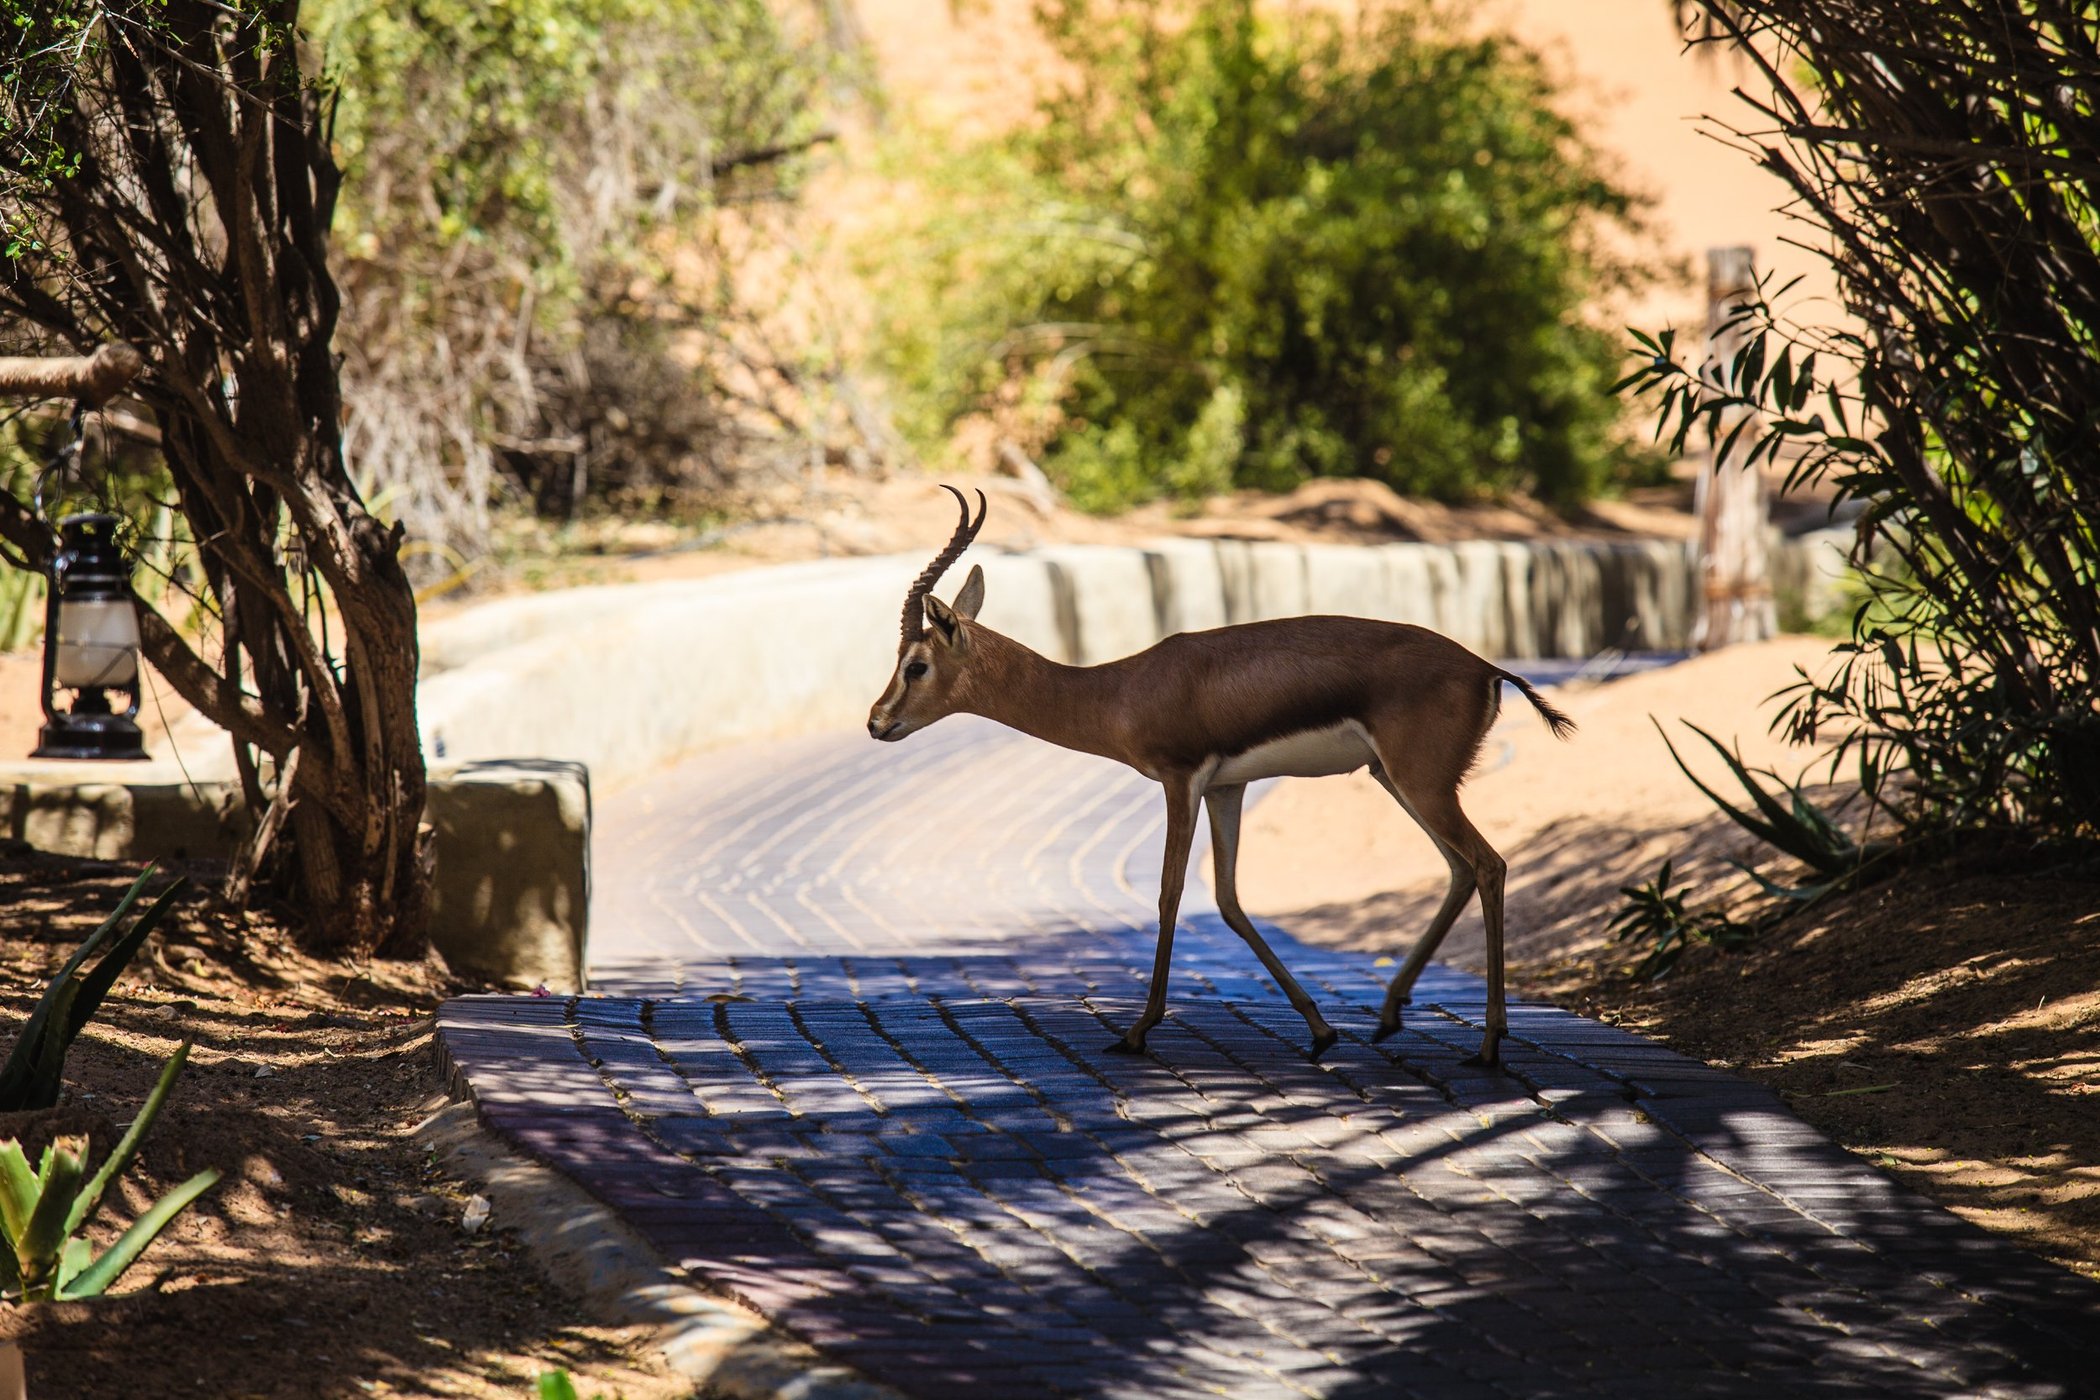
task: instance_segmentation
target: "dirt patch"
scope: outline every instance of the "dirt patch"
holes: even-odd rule
[[[522,1396],[544,1369],[570,1368],[582,1391],[651,1400],[689,1393],[633,1331],[585,1326],[571,1303],[540,1277],[500,1218],[474,1234],[461,1227],[469,1192],[431,1165],[409,1133],[442,1100],[430,1044],[432,1008],[451,988],[427,967],[333,962],[300,955],[267,919],[242,928],[193,897],[153,939],[68,1057],[68,1098],[56,1115],[107,1134],[129,1121],[180,1040],[196,1040],[189,1064],[100,1237],[104,1244],[153,1197],[208,1165],[225,1176],[146,1253],[121,1285],[133,1298],[9,1313],[4,1324],[23,1339],[33,1397],[144,1400],[150,1397]],[[0,857],[0,902],[10,913],[9,936],[0,951],[0,1002],[11,1034],[50,971],[113,905],[135,871],[14,851]],[[0,1126],[36,1140],[52,1130],[32,1115]]]
[[[1769,695],[1819,663],[1827,642],[1785,638],[1561,697],[1582,727],[1571,745],[1556,745],[1523,707],[1509,706],[1463,799],[1478,828],[1509,858],[1508,929],[1513,989],[1635,1029],[1777,1089],[1805,1120],[1926,1195],[2068,1267],[2100,1278],[2100,937],[2100,871],[2002,854],[1915,870],[1783,926],[1740,954],[1695,947],[1663,981],[1643,988],[1625,974],[1637,953],[1605,933],[1623,884],[1644,882],[1670,856],[1691,886],[1714,889],[1736,857],[1782,874],[1788,867],[1718,814],[1675,768],[1650,719],[1690,718],[1791,778],[1808,759],[1768,734]],[[1286,782],[1249,814],[1241,873],[1247,904],[1310,940],[1403,955],[1437,908],[1446,882],[1442,860],[1376,785],[1357,778]],[[1479,971],[1482,949],[1477,911],[1454,928],[1443,957]],[[1719,777],[1719,764],[1705,754],[1699,771]]]

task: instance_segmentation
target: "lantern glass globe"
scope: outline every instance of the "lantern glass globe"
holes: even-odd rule
[[[76,690],[85,687],[127,687],[137,680],[137,660],[140,637],[135,609],[129,598],[101,599],[61,599],[58,609],[58,635],[53,678],[58,685]]]

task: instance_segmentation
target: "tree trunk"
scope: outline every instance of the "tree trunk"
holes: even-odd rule
[[[297,0],[228,9],[207,0],[122,0],[103,23],[65,43],[67,6],[28,5],[17,21],[15,80],[55,91],[41,137],[0,155],[0,195],[29,212],[50,251],[0,261],[0,307],[74,351],[117,335],[140,347],[148,366],[137,393],[156,414],[167,464],[221,622],[213,657],[147,606],[140,607],[143,652],[183,699],[230,732],[246,778],[291,773],[293,785],[273,883],[290,898],[317,946],[412,957],[424,952],[428,857],[420,833],[425,778],[413,696],[418,662],[415,599],[399,559],[401,530],[382,525],[363,504],[342,460],[342,410],[333,345],[339,302],[326,261],[338,177],[325,135],[324,96],[300,71]],[[35,561],[49,553],[49,528],[8,497],[0,500],[0,533]],[[69,153],[69,161],[33,166],[39,149]],[[273,830],[257,806],[257,856]],[[256,861],[236,862],[244,885]]]
[[[1695,484],[1695,511],[1699,519],[1699,569],[1703,599],[1692,628],[1691,649],[1702,652],[1736,643],[1765,640],[1778,632],[1769,563],[1767,494],[1761,470],[1746,459],[1761,436],[1753,410],[1740,408],[1725,411],[1711,426],[1708,455]],[[1725,392],[1745,342],[1744,327],[1733,319],[1739,306],[1758,297],[1752,249],[1745,247],[1709,249],[1708,354],[1704,374],[1712,386]]]

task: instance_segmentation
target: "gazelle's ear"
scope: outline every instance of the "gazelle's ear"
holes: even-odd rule
[[[985,591],[985,584],[981,566],[973,565],[964,585],[957,595],[952,606],[954,612],[967,619],[975,619],[983,603]]]
[[[957,645],[962,635],[961,620],[951,606],[929,594],[924,601],[926,618],[937,640],[949,646]]]

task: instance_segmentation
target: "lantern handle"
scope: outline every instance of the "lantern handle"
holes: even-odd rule
[[[62,483],[65,471],[78,461],[85,438],[84,425],[86,406],[84,401],[77,404],[69,416],[65,435],[36,477],[32,500],[33,514],[40,520],[46,519],[45,498],[47,485],[56,477]]]

